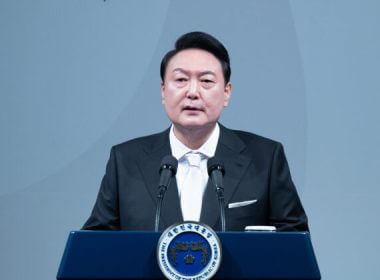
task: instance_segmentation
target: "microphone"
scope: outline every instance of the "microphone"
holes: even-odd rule
[[[225,221],[224,196],[223,177],[225,173],[225,170],[221,160],[214,157],[208,160],[207,165],[208,169],[208,173],[211,178],[211,180],[215,187],[215,189],[219,203],[220,210],[221,224],[221,231],[224,232],[226,228]]]
[[[155,231],[158,232],[159,226],[160,216],[162,204],[163,199],[166,191],[170,183],[173,176],[175,176],[177,170],[178,164],[178,162],[176,158],[171,155],[167,155],[162,159],[160,168],[159,170],[160,178],[158,187],[157,204],[155,220]]]

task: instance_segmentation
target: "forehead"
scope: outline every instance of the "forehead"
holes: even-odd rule
[[[202,71],[211,71],[217,74],[222,74],[222,67],[220,61],[211,53],[204,50],[198,49],[187,49],[179,52],[174,56],[170,60],[167,67],[167,72],[172,72],[174,69],[179,68],[183,69],[187,71],[195,71],[193,72]]]

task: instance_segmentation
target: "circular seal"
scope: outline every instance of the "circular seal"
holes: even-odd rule
[[[167,278],[172,280],[209,279],[214,276],[220,266],[222,253],[220,240],[217,235],[209,226],[196,222],[186,222],[179,224],[175,224],[166,229],[162,234],[157,245],[157,257],[159,266],[162,272]]]

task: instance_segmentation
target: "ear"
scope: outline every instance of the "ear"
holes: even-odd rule
[[[231,96],[232,90],[232,86],[231,82],[229,82],[225,85],[224,92],[224,107],[227,107],[229,103],[229,100]]]
[[[160,86],[161,94],[162,104],[165,104],[165,95],[164,93],[165,89],[165,85],[163,81],[161,81]]]

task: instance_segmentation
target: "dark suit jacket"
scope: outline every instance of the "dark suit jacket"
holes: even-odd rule
[[[221,129],[215,156],[223,160],[226,172],[224,178],[226,212],[226,229],[232,231],[243,231],[246,225],[274,225],[280,230],[308,230],[307,219],[293,183],[283,149],[280,143],[247,132],[230,130],[220,125]],[[131,140],[115,146],[111,150],[110,157],[94,208],[83,229],[140,230],[153,230],[156,206],[157,187],[159,180],[159,170],[162,158],[166,155],[171,154],[169,139],[169,129],[161,133]],[[164,199],[162,208],[160,228],[164,229],[173,224],[183,221],[177,188],[176,180],[172,180]],[[200,222],[207,224],[215,230],[220,230],[219,206],[214,188],[209,180],[203,200]],[[230,209],[226,206],[230,203],[244,201],[257,199],[257,202],[246,206]]]

